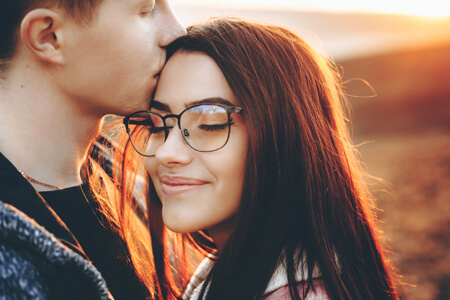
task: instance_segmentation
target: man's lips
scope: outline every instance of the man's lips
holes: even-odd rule
[[[161,175],[160,179],[162,186],[162,192],[166,195],[170,196],[175,195],[189,191],[202,186],[209,183],[206,181],[194,178],[177,176],[167,175]]]
[[[159,78],[163,69],[165,65],[165,63],[163,63],[160,67],[158,72],[154,75],[155,78]]]

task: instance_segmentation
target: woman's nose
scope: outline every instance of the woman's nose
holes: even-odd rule
[[[192,159],[191,155],[192,153],[191,149],[184,139],[182,134],[178,127],[174,126],[170,131],[166,140],[161,146],[157,149],[155,157],[160,163],[168,167],[173,166],[189,164]]]

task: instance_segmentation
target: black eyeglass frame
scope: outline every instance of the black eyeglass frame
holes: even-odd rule
[[[231,125],[233,124],[233,120],[231,116],[232,113],[242,113],[242,107],[230,106],[221,104],[211,103],[201,103],[189,107],[185,109],[179,114],[168,114],[163,116],[155,112],[149,111],[141,111],[135,112],[123,118],[123,122],[132,145],[136,152],[141,155],[145,157],[153,157],[156,155],[150,155],[142,154],[136,147],[131,136],[129,125],[133,125],[150,126],[147,124],[148,120],[142,121],[137,121],[130,119],[134,116],[143,113],[151,114],[156,115],[163,120],[165,136],[164,138],[164,142],[166,141],[169,134],[169,129],[166,123],[166,119],[172,118],[176,118],[177,120],[178,127],[186,143],[194,150],[200,152],[213,152],[222,149],[227,143],[229,139],[231,130]],[[193,147],[186,139],[186,137],[181,128],[180,121],[181,117],[183,113],[195,107],[202,106],[206,105],[211,106],[217,106],[223,108],[227,112],[228,126],[228,132],[226,140],[222,146],[216,149],[212,150],[199,150]],[[145,124],[142,123],[145,122]]]

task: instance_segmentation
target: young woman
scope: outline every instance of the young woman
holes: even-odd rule
[[[165,227],[153,226],[154,251],[161,298],[209,299],[397,299],[390,269],[379,242],[373,205],[357,155],[350,141],[342,105],[344,97],[335,70],[300,38],[288,30],[274,26],[257,24],[235,19],[216,19],[204,24],[191,27],[187,35],[178,39],[169,47],[170,57],[161,75],[150,111],[132,114],[124,119],[130,138],[119,161],[123,167],[136,162],[136,153],[145,156],[147,170],[151,177],[149,211],[155,213],[160,202]],[[199,253],[206,258],[188,284],[188,275]],[[129,168],[123,173],[122,184],[133,187],[126,183],[136,171]],[[124,191],[124,201],[133,193]]]

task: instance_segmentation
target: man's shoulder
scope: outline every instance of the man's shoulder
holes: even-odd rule
[[[51,298],[55,296],[73,292],[73,299],[88,295],[95,296],[94,299],[108,299],[108,291],[100,273],[84,258],[63,245],[59,240],[29,217],[14,207],[0,201],[0,297],[4,296],[28,299]]]
[[[2,245],[9,245],[17,247],[33,246],[32,251],[49,257],[49,259],[53,259],[57,256],[55,250],[64,247],[53,235],[31,218],[21,211],[12,205],[2,202],[0,198],[0,240]]]
[[[27,239],[26,235],[28,230],[23,226],[22,219],[17,217],[16,213],[12,208],[0,202],[0,297],[5,296],[14,299],[30,299],[49,298],[48,290],[45,286],[44,282],[44,277],[40,275],[39,269],[37,265],[34,261],[33,256],[28,246],[23,246]]]

